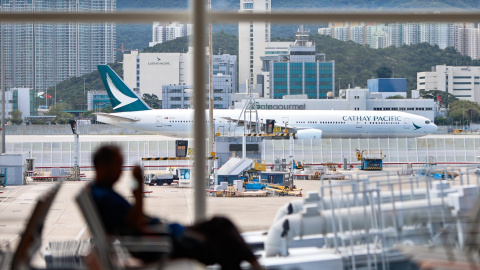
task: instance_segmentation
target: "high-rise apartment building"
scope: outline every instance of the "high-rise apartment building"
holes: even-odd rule
[[[149,47],[152,47],[158,44],[178,38],[188,36],[192,34],[192,24],[181,23],[175,22],[168,23],[162,22],[154,22],[152,30],[152,42],[149,43]]]
[[[265,54],[266,43],[270,41],[270,23],[266,22],[253,21],[251,22],[240,22],[238,26],[239,32],[239,83],[242,84],[248,80],[249,84],[256,84],[256,75],[261,74],[262,68],[262,62],[259,58]],[[271,0],[240,0],[240,13],[265,12],[271,12]]]
[[[79,76],[96,70],[97,65],[115,62],[115,24],[110,23],[7,23],[4,26],[5,68],[5,84],[7,88],[14,87],[31,88],[38,92],[43,91],[57,83],[73,76]],[[45,0],[41,1],[21,0],[4,1],[3,12],[50,12],[54,11],[65,12],[113,12],[116,8],[116,0]]]
[[[479,43],[480,33],[480,29],[477,24],[469,23],[396,23],[385,24],[383,23],[373,24],[351,23],[337,23],[330,23],[328,28],[319,28],[318,33],[324,35],[328,35],[343,41],[351,40],[357,43],[367,45],[375,49],[393,46],[398,47],[404,44],[410,45],[420,43],[428,43],[432,45],[438,45],[441,50],[451,46],[455,47],[461,54],[470,56],[474,59],[480,59],[480,48]]]

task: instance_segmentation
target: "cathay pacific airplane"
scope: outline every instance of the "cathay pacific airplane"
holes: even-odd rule
[[[267,119],[275,120],[275,126],[283,131],[295,134],[295,138],[374,138],[417,137],[426,135],[437,131],[437,126],[425,117],[397,111],[366,111],[344,110],[257,110],[259,121],[263,127]],[[117,126],[139,130],[150,133],[182,138],[192,138],[194,109],[152,109],[128,87],[118,75],[108,65],[100,65],[98,68],[113,107],[114,113],[97,113],[97,121]],[[244,134],[244,124],[254,123],[257,118],[252,112],[252,117],[241,115],[241,110],[214,109],[215,132],[224,135],[234,135],[238,136]],[[207,120],[209,111],[205,111]],[[244,119],[249,119],[247,123]]]

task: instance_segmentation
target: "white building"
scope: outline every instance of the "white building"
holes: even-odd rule
[[[30,88],[12,88],[5,91],[5,108],[6,118],[11,118],[11,113],[15,110],[19,110],[22,114],[22,119],[23,119],[32,115],[36,115],[38,110],[36,106],[36,98],[37,96],[34,90]],[[0,104],[0,110],[1,108],[1,102]]]
[[[160,99],[162,96],[162,85],[177,84],[193,84],[192,63],[193,65],[191,52],[183,53],[138,53],[138,51],[131,51],[131,54],[124,54],[123,67],[125,83],[132,89],[137,89],[143,94],[155,94]]]
[[[333,28],[328,28],[328,27],[326,28],[318,28],[318,33],[321,35],[333,36]]]
[[[435,116],[435,109],[436,105],[433,99],[388,99],[376,98],[379,96],[375,93],[370,93],[368,89],[355,88],[353,89],[344,89],[340,90],[340,98],[330,99],[293,99],[290,97],[282,99],[264,99],[256,98],[256,108],[260,110],[280,110],[284,109],[309,110],[354,110],[401,111],[418,115],[423,116],[433,121]],[[231,98],[235,105],[235,108],[240,109],[244,107],[246,100],[240,94]],[[242,100],[237,99],[242,97]]]
[[[152,42],[149,43],[149,47],[152,47],[158,44],[175,39],[181,37],[188,36],[192,34],[192,24],[181,23],[175,22],[168,23],[162,22],[154,22],[152,29]]]
[[[469,67],[465,66],[454,66],[438,65],[433,67],[431,72],[421,72],[417,73],[417,90],[438,90],[445,91],[460,99],[469,101],[480,102],[480,67],[476,66]]]
[[[270,41],[270,22],[253,21],[255,22],[241,22],[238,24],[239,34],[239,82],[244,83],[247,79],[250,84],[256,85],[256,75],[262,73],[262,62],[259,58],[264,55],[266,43]],[[240,13],[267,12],[271,11],[271,0],[240,0]]]

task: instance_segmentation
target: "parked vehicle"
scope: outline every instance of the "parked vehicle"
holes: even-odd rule
[[[419,170],[419,175],[422,175],[430,177],[436,179],[441,179],[443,180],[448,179],[452,180],[456,178],[458,175],[459,174],[454,172],[442,170],[429,170],[421,169],[423,170]]]
[[[157,185],[161,186],[166,183],[167,185],[171,185],[175,180],[179,180],[178,174],[178,170],[176,170],[175,173],[165,173],[149,174],[145,174],[144,179],[144,183],[150,185],[150,186]]]

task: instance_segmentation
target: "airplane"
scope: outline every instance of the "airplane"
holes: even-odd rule
[[[260,124],[264,126],[267,119],[275,120],[275,127],[283,132],[293,133],[296,139],[325,138],[395,138],[418,137],[430,134],[437,130],[437,126],[427,118],[416,115],[398,111],[368,111],[346,110],[257,110],[258,116],[247,110],[242,114],[240,109],[214,109],[215,132],[224,135],[243,136],[247,124]],[[98,69],[110,99],[114,113],[97,113],[97,121],[117,126],[139,130],[149,133],[172,137],[193,138],[193,123],[194,109],[152,109],[126,85],[120,77],[107,65],[99,65]],[[245,119],[258,119],[259,123],[255,120],[242,120]],[[208,109],[205,113],[208,120]]]

